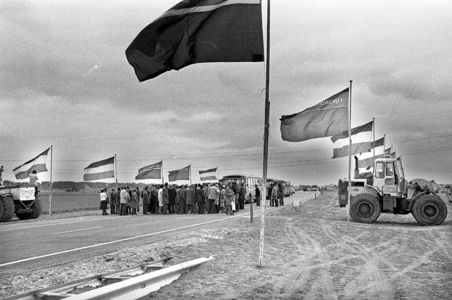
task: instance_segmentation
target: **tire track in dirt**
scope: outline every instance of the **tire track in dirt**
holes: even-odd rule
[[[332,259],[322,245],[318,242],[308,233],[299,228],[293,224],[292,219],[289,219],[286,228],[286,233],[290,241],[296,246],[300,258],[287,267],[288,273],[291,273],[290,279],[284,279],[284,281],[279,283],[280,289],[279,293],[290,297],[317,298],[320,296],[325,299],[337,299],[337,295],[333,288],[333,283],[330,278],[328,270],[331,264],[323,264],[318,262],[330,261]]]
[[[365,292],[367,297],[374,299],[393,299],[395,295],[394,288],[391,283],[387,280],[387,274],[379,268],[379,264],[383,262],[386,266],[392,266],[387,262],[386,262],[370,249],[361,246],[359,242],[344,235],[333,232],[331,225],[322,222],[321,225],[322,229],[326,236],[344,248],[345,253],[354,253],[355,255],[354,260],[358,259],[364,263],[364,265],[359,265],[354,268],[354,274],[347,276],[350,278],[343,289],[344,294],[342,295],[347,299],[357,297],[361,292]]]

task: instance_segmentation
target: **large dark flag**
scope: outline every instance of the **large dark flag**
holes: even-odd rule
[[[341,134],[348,129],[348,106],[349,88],[348,88],[340,92],[301,112],[295,114],[283,116],[280,118],[281,124],[280,128],[283,141],[298,142],[316,138],[328,137]]]
[[[136,180],[147,179],[161,179],[162,161],[161,162],[150,165],[143,167],[138,170],[138,174],[135,178]]]
[[[44,172],[48,171],[46,167],[46,162],[48,153],[50,149],[49,147],[47,150],[40,154],[36,157],[19,166],[12,170],[12,172],[15,176],[19,180],[28,178],[32,172],[33,171],[37,171],[37,173]]]
[[[83,180],[86,181],[91,181],[109,178],[115,178],[114,169],[115,157],[112,157],[107,159],[90,164],[89,166],[84,169],[84,173]]]
[[[126,50],[126,56],[128,61],[134,68],[139,81],[143,81],[154,78],[163,73],[170,70],[179,70],[191,64],[213,62],[258,62],[263,61],[263,38],[261,5],[260,0],[186,0],[177,4],[141,31]]]
[[[169,182],[180,180],[189,180],[190,178],[190,167],[191,167],[190,165],[182,169],[171,171],[169,171],[169,173],[168,178]]]

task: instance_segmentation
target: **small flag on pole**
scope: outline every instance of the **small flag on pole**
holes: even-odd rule
[[[126,50],[126,56],[128,61],[134,68],[139,81],[143,81],[154,78],[167,71],[181,69],[191,64],[211,62],[263,62],[263,38],[261,4],[261,0],[192,0],[190,1],[181,1],[141,31]]]
[[[19,180],[28,178],[32,171],[36,170],[38,172],[36,173],[44,172],[48,171],[46,167],[46,162],[48,153],[50,149],[49,147],[47,150],[40,154],[36,157],[28,161],[22,165],[18,167],[15,168],[12,172],[15,176]]]
[[[351,133],[352,139],[356,137],[359,133],[372,131],[373,127],[373,121],[370,122],[365,124],[351,129]],[[332,136],[331,139],[333,143],[336,143],[337,140],[348,138],[348,131],[345,131],[341,134]]]
[[[217,168],[213,168],[211,169],[206,170],[202,171],[199,171],[199,176],[201,181],[218,180],[217,175]]]
[[[372,130],[373,125],[373,121],[365,124],[351,129],[351,139],[353,140],[351,155],[361,153],[370,152],[372,147],[371,138],[369,134]],[[348,131],[344,131],[344,132],[338,135],[331,137],[331,139],[333,142],[333,158],[344,157],[350,154],[349,136]]]
[[[169,182],[181,180],[190,180],[190,169],[191,165],[190,165],[186,167],[178,170],[169,171],[169,175],[168,176]]]
[[[84,169],[84,173],[83,180],[86,181],[91,181],[109,178],[115,178],[114,169],[115,157],[112,157],[107,159],[90,164],[89,166]]]
[[[161,179],[161,175],[162,161],[161,162],[146,166],[138,170],[138,174],[135,178],[136,180],[147,179]]]
[[[341,134],[348,129],[348,108],[349,88],[344,90],[309,108],[301,112],[295,114],[283,116],[280,118],[281,124],[280,128],[283,141],[299,142],[316,138],[328,137]]]

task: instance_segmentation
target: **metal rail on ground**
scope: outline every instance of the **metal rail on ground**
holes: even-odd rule
[[[194,267],[213,259],[213,257],[201,258],[187,262],[172,266],[163,266],[169,259],[164,259],[147,264],[140,265],[103,274],[93,276],[67,283],[18,295],[2,299],[5,300],[27,300],[35,299],[50,300],[69,299],[73,300],[104,299],[137,299],[145,296],[180,277],[183,272]],[[76,290],[88,290],[81,293],[75,294]],[[156,271],[148,272],[150,269],[157,269]]]

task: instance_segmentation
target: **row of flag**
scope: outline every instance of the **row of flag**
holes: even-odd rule
[[[110,178],[115,178],[115,157],[111,157],[103,160],[92,163],[84,169],[83,181],[92,181]],[[27,179],[33,171],[37,171],[37,173],[48,171],[46,164],[48,154],[51,148],[49,148],[36,157],[30,160],[13,170],[12,172],[18,180]],[[153,179],[163,179],[163,161],[140,168],[135,178],[136,180]],[[171,182],[181,180],[191,180],[191,165],[181,169],[168,171],[168,180]],[[205,170],[199,170],[199,176],[201,181],[218,181],[217,171],[218,167]]]
[[[365,168],[369,169],[372,166],[374,159],[382,157],[395,157],[395,151],[390,148],[385,150],[385,136],[376,140],[372,140],[368,133],[374,131],[374,121],[350,129],[350,136],[353,142],[350,148],[349,139],[348,123],[349,103],[349,87],[342,91],[301,112],[290,115],[282,116],[280,128],[282,139],[291,142],[299,142],[322,137],[330,137],[333,144],[333,154],[332,158],[338,158],[358,154],[363,157],[358,162],[359,168]],[[381,152],[370,157],[366,154],[378,149],[384,149],[377,152]]]

